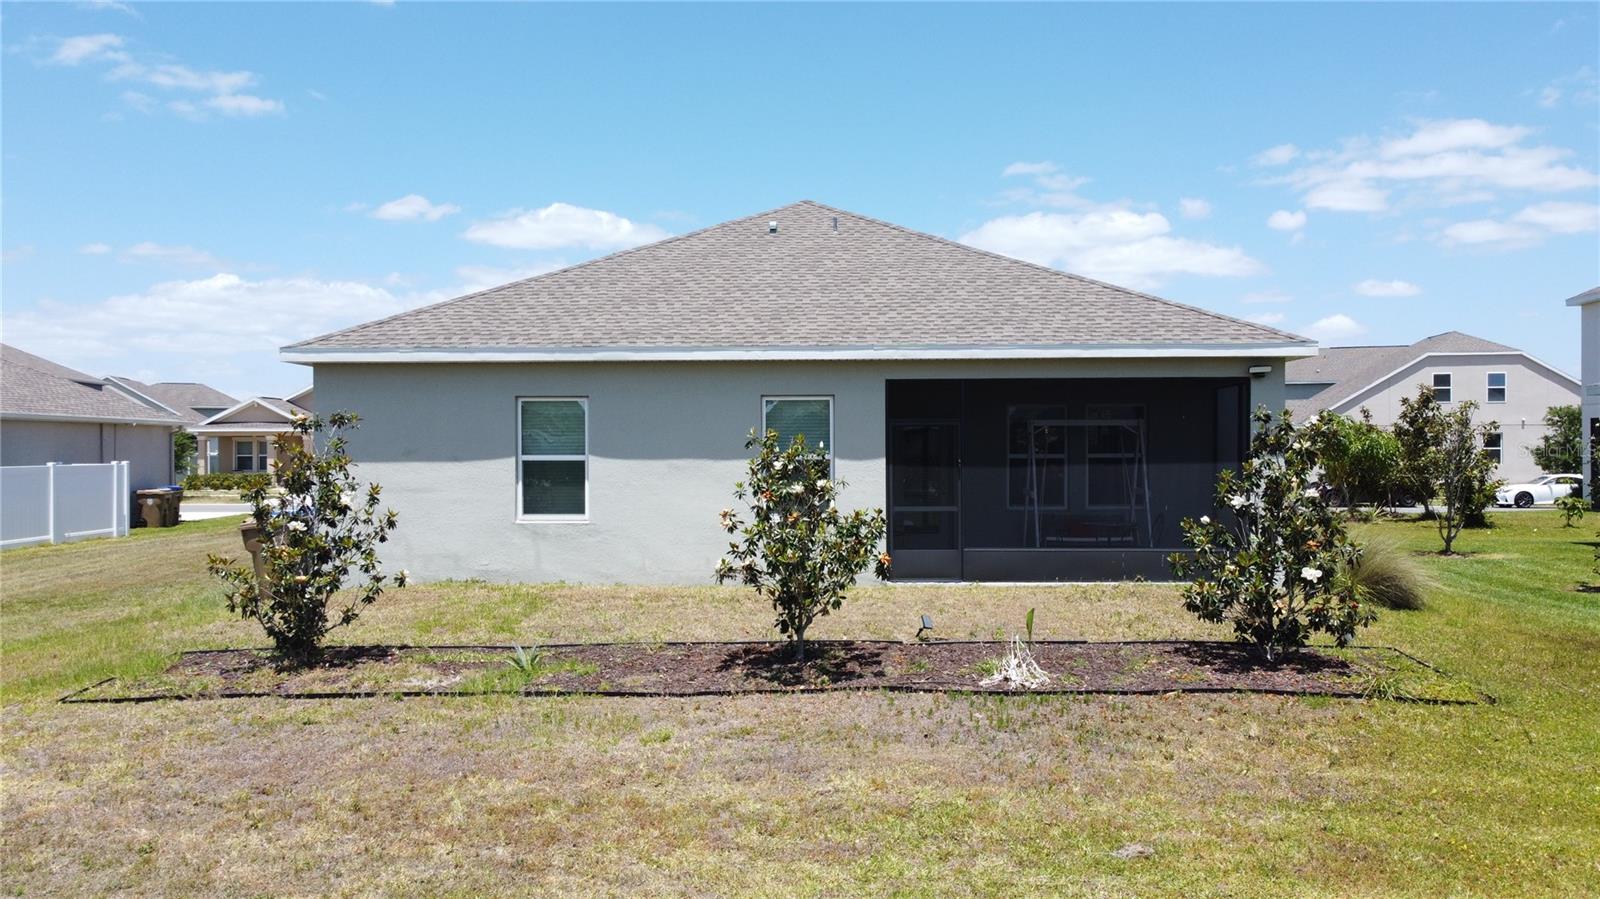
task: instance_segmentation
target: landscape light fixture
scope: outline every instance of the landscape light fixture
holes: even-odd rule
[[[920,616],[920,627],[915,635],[918,640],[926,639],[925,634],[933,629],[934,625],[931,616],[924,614]]]

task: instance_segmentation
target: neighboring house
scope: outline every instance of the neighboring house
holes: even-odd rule
[[[233,404],[189,428],[200,441],[200,473],[256,473],[269,471],[276,464],[277,440],[290,431],[295,416],[310,413],[313,394],[312,388],[308,387],[286,398],[258,396]]]
[[[194,382],[164,382],[149,384],[125,377],[108,376],[105,381],[144,402],[177,414],[188,424],[196,424],[237,404],[238,400],[207,385]]]
[[[184,421],[171,410],[157,408],[136,399],[104,380],[57,364],[9,346],[0,346],[0,463],[7,466],[38,465],[52,462],[72,464],[129,461],[129,485],[133,490],[161,486],[172,483],[172,434]]]
[[[1588,477],[1591,501],[1600,497],[1600,465],[1596,465],[1592,446],[1600,437],[1600,287],[1596,287],[1565,300],[1567,305],[1581,308],[1581,339],[1582,415],[1584,438],[1584,467]]]
[[[284,347],[282,359],[313,366],[318,404],[363,417],[349,444],[361,478],[377,482],[401,521],[384,557],[419,577],[538,581],[707,583],[728,541],[717,521],[747,469],[746,434],[762,426],[822,444],[832,453],[846,508],[887,507],[896,578],[1032,580],[1170,577],[1165,555],[1181,545],[1180,520],[1212,511],[1215,474],[1242,460],[1252,406],[1282,407],[1284,359],[1314,354],[1314,343],[1288,333],[994,254],[812,202],[803,202]]]
[[[1529,451],[1547,433],[1543,418],[1549,407],[1579,403],[1578,384],[1571,376],[1509,346],[1453,331],[1426,338],[1411,345],[1327,347],[1314,356],[1289,362],[1287,376],[1288,407],[1302,422],[1326,409],[1356,417],[1364,407],[1372,413],[1374,423],[1389,428],[1401,413],[1401,399],[1415,395],[1419,385],[1427,385],[1447,408],[1468,400],[1478,403],[1475,421],[1497,421],[1498,429],[1485,445],[1498,462],[1497,476],[1512,482],[1526,481],[1541,473]]]

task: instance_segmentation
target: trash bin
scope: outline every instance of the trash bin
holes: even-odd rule
[[[179,524],[179,505],[182,495],[182,490],[169,487],[144,489],[135,491],[135,499],[138,509],[137,521],[144,527],[170,527]]]
[[[183,490],[180,485],[169,485],[166,489],[167,493],[164,497],[163,516],[163,526],[169,527],[178,525],[180,521],[180,512]]]

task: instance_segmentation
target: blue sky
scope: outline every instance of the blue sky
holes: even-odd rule
[[[1317,337],[1328,344],[1406,342],[1452,328],[1514,344],[1572,372],[1578,368],[1577,315],[1560,300],[1600,283],[1596,172],[1600,167],[1600,29],[1594,5],[622,6],[7,3],[3,6],[0,333],[7,342],[94,373],[209,382],[236,395],[288,393],[309,380],[309,370],[275,361],[280,344],[646,241],[807,198]]]

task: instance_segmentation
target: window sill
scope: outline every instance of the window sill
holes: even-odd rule
[[[591,520],[586,516],[545,515],[547,516],[519,516],[513,519],[515,524],[588,524]]]

